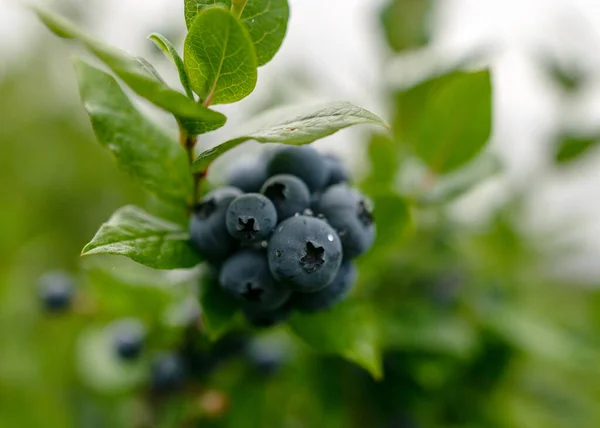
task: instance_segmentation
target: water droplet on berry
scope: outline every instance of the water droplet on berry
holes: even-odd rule
[[[334,236],[332,234],[328,234],[327,239],[329,240],[327,241],[333,242],[334,240]]]

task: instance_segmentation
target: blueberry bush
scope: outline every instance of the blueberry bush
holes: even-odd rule
[[[253,92],[260,67],[272,60],[284,41],[291,10],[287,0],[184,0],[183,49],[158,32],[148,37],[173,65],[178,84],[165,81],[149,59],[130,55],[91,36],[78,25],[44,8],[33,11],[54,35],[76,42],[87,54],[72,59],[83,109],[54,91],[52,72],[56,59],[42,47],[31,64],[0,83],[0,104],[10,117],[0,134],[8,155],[0,159],[0,176],[14,183],[1,217],[0,265],[0,426],[89,427],[524,427],[593,427],[600,423],[597,325],[600,301],[594,287],[582,288],[543,269],[563,253],[550,242],[536,240],[520,219],[527,191],[514,192],[491,210],[484,227],[458,221],[451,211],[461,197],[503,174],[503,165],[488,144],[493,134],[493,74],[479,57],[452,58],[405,80],[383,72],[379,90],[387,95],[386,120],[351,103],[338,101],[312,106],[274,105],[239,129],[234,137],[201,151],[203,137],[227,123],[217,105],[239,102]],[[395,70],[410,53],[428,50],[428,17],[433,0],[390,0],[381,12],[381,33],[388,46],[386,67]],[[355,172],[336,155],[318,150],[312,143],[353,125],[363,125],[365,173]],[[573,137],[560,132],[551,149],[556,168],[564,168],[594,150],[594,135]],[[262,142],[260,155],[249,161],[230,160],[229,174],[219,174],[217,160],[244,157],[244,142]],[[147,102],[171,117],[173,129],[165,129],[139,105]],[[21,104],[35,80],[41,88],[36,100],[51,100],[48,105]],[[43,134],[47,145],[39,154],[26,150],[32,145]],[[102,150],[93,145],[88,123]]]

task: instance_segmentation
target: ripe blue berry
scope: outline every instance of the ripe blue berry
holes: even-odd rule
[[[339,238],[334,230],[323,220],[306,216],[296,216],[282,222],[276,229],[268,244],[268,257],[270,270],[277,281],[290,290],[301,292],[313,292],[323,288],[330,284],[337,274],[342,261],[342,250]]]
[[[145,336],[145,330],[143,325],[138,320],[132,319],[127,319],[117,322],[114,326],[114,334],[113,338],[115,351],[119,357],[125,360],[131,360],[135,359],[140,355],[143,348]]]
[[[308,187],[312,191],[318,190],[324,186],[327,180],[328,170],[324,158],[313,148],[309,146],[285,146],[275,151],[267,165],[267,172],[270,177],[279,174],[290,174],[296,176],[302,180]]]
[[[250,243],[258,242],[268,238],[274,229],[277,223],[277,212],[272,202],[266,197],[260,194],[251,193],[239,196],[231,202],[227,211],[226,220],[227,229],[231,236],[243,242]]]
[[[229,256],[237,246],[237,242],[229,233],[227,229],[226,220],[227,209],[232,201],[242,193],[239,189],[231,187],[225,187],[213,191],[207,194],[195,208],[191,221],[190,230],[191,242],[202,255],[210,261],[216,262],[221,261]]]
[[[151,385],[154,392],[163,393],[171,392],[177,389],[182,385],[185,378],[185,371],[181,359],[173,353],[164,352],[156,355],[153,359],[151,365]]]
[[[65,272],[57,271],[44,274],[38,281],[39,292],[43,304],[46,310],[50,312],[64,312],[70,307],[75,288],[74,280],[72,276]]]
[[[375,237],[375,227],[371,204],[361,193],[343,184],[339,184],[331,187],[323,193],[315,208],[317,213],[323,215],[331,226],[337,230],[341,240],[346,258],[354,258],[366,252],[373,244]]]
[[[327,309],[331,307],[345,298],[356,281],[357,274],[357,270],[353,262],[347,260],[343,262],[336,277],[330,285],[323,289],[313,293],[296,293],[292,298],[294,308],[304,312],[314,312]]]
[[[349,182],[349,176],[348,172],[342,162],[341,159],[334,155],[329,154],[324,156],[325,162],[327,166],[328,172],[328,178],[325,185],[326,188],[337,184]]]
[[[266,161],[262,160],[257,160],[247,164],[239,166],[230,173],[228,180],[228,184],[241,190],[245,193],[255,193],[259,192],[263,184],[267,179]]]
[[[280,289],[273,278],[270,272],[266,255],[264,252],[248,249],[237,252],[224,263],[221,269],[219,280],[221,287],[227,292],[238,300],[244,302],[247,306],[262,310],[271,310],[281,306],[287,301],[291,294],[289,291]]]
[[[295,176],[287,174],[280,174],[269,178],[264,184],[260,192],[272,201],[277,211],[278,219],[280,222],[292,216],[297,213],[302,213],[305,209],[309,207],[310,201],[310,191],[304,182]]]

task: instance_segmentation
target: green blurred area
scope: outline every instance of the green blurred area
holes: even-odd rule
[[[600,427],[600,389],[599,296],[595,288],[583,288],[548,276],[546,267],[561,254],[532,238],[522,224],[519,194],[493,214],[484,226],[470,227],[453,219],[446,203],[421,203],[444,197],[417,199],[397,191],[397,177],[412,159],[403,142],[378,134],[367,140],[370,172],[357,184],[373,198],[379,233],[374,249],[359,260],[360,276],[351,299],[371,302],[384,352],[384,380],[376,381],[364,370],[338,357],[319,355],[294,339],[286,325],[261,333],[242,326],[240,335],[266,338],[285,348],[288,358],[274,376],[261,375],[241,351],[212,370],[201,371],[184,391],[171,397],[154,397],[147,391],[148,355],[133,365],[124,365],[112,356],[106,328],[114,320],[128,316],[139,317],[151,332],[148,347],[155,350],[183,346],[191,335],[194,345],[203,351],[213,347],[197,328],[184,327],[195,285],[190,272],[156,272],[115,257],[79,260],[81,248],[114,210],[130,202],[153,207],[147,196],[115,167],[110,157],[94,140],[88,120],[78,102],[75,80],[65,52],[40,40],[27,60],[12,68],[0,79],[0,181],[3,185],[0,228],[0,427],[368,427],[446,427],[483,428]],[[48,316],[37,301],[36,280],[41,273],[62,268],[78,275],[80,287],[73,312],[62,316]],[[419,47],[426,41],[422,33],[405,35],[387,13],[384,18],[387,40],[395,51]],[[458,195],[463,185],[452,185],[450,176],[438,176],[432,192],[446,186]],[[395,0],[389,10],[400,12],[402,0]],[[410,10],[421,13],[423,7],[413,0]]]

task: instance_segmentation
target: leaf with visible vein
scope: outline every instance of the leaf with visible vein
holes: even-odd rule
[[[133,105],[114,78],[106,72],[96,68],[81,60],[76,60],[75,65],[82,101],[91,121],[97,140],[114,155],[120,168],[137,178],[146,189],[162,200],[183,210],[187,207],[193,191],[193,184],[185,150],[140,113]]]
[[[337,354],[360,365],[369,371],[376,380],[382,378],[382,362],[379,338],[379,327],[372,309],[362,302],[354,301],[345,301],[328,310],[313,314],[294,314],[289,321],[289,325],[295,334],[309,346],[320,352],[330,354]]]
[[[208,132],[222,127],[226,121],[226,117],[222,114],[196,103],[181,93],[170,88],[152,72],[148,70],[147,66],[138,59],[122,51],[109,46],[95,39],[84,32],[75,25],[66,19],[44,10],[35,7],[36,13],[41,21],[52,31],[60,37],[78,40],[99,59],[105,63],[117,76],[135,92],[159,107],[173,114],[179,118],[195,119],[203,123],[202,132]]]
[[[218,156],[249,140],[255,140],[259,142],[275,142],[293,145],[301,145],[310,143],[333,134],[342,129],[359,124],[373,124],[388,127],[385,121],[376,115],[364,109],[347,102],[337,102],[318,106],[297,108],[279,109],[273,113],[269,112],[254,121],[257,130],[237,138],[230,140],[202,153],[193,163],[192,168],[194,172],[204,171]],[[263,125],[268,122],[271,125]]]
[[[107,223],[103,224],[91,242],[84,247],[81,255],[107,254],[125,256],[141,264],[157,269],[167,269],[190,268],[199,264],[201,260],[197,252],[192,248],[187,231],[178,225],[156,217],[135,206],[125,206],[114,213]]]
[[[272,59],[279,49],[286,34],[289,17],[289,6],[287,0],[248,0],[240,19],[247,29],[254,44],[256,51],[259,66],[266,64]],[[206,8],[214,6],[217,4],[223,4],[230,8],[232,4],[232,0],[185,0],[185,17],[187,28],[191,27],[197,15]]]
[[[166,37],[159,33],[152,33],[148,38],[155,43],[156,46],[163,51],[176,67],[179,75],[180,81],[189,99],[194,100],[193,92],[190,86],[189,78],[185,70],[183,60],[173,45]]]
[[[257,65],[255,51],[247,31],[243,25],[228,11],[221,8],[211,8],[203,11],[197,16],[186,38],[184,46],[184,65],[190,80],[191,87],[205,105],[233,103],[244,98],[253,91],[257,80]]]

